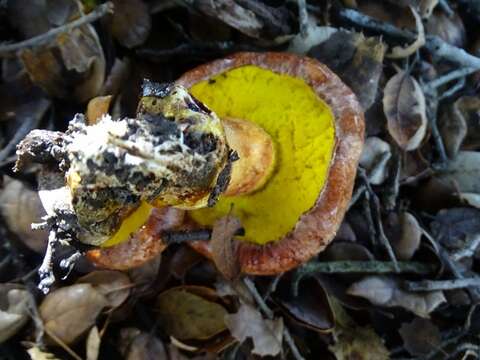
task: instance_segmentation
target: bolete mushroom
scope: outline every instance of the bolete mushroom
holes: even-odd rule
[[[182,76],[176,83],[188,88],[191,94],[220,117],[224,127],[228,145],[239,154],[239,160],[233,163],[230,183],[216,205],[187,212],[187,221],[198,228],[211,227],[216,220],[231,212],[240,219],[246,235],[238,238],[241,242],[238,253],[241,271],[251,274],[273,274],[288,270],[306,261],[319,252],[332,240],[342,220],[351,196],[357,166],[363,143],[364,129],[363,114],[355,96],[347,86],[325,66],[312,59],[284,53],[241,53],[196,68]],[[115,256],[101,258],[98,250],[96,261],[113,266]],[[197,242],[192,246],[209,256],[208,243]]]
[[[285,53],[240,53],[199,67],[183,75],[175,84],[162,88],[150,82],[144,89],[136,119],[125,119],[115,124],[108,118],[93,126],[82,126],[75,136],[57,142],[65,141],[69,166],[66,177],[73,197],[73,207],[80,223],[80,237],[101,246],[86,253],[94,262],[105,267],[121,269],[136,266],[150,259],[166,247],[162,239],[162,231],[186,228],[207,229],[218,219],[231,212],[241,220],[245,235],[239,238],[238,261],[242,272],[250,274],[273,274],[286,271],[306,261],[323,249],[333,238],[344,216],[351,195],[364,135],[363,113],[352,91],[325,66],[312,59]],[[192,246],[208,254],[208,244],[198,240]],[[102,211],[95,210],[99,203]]]

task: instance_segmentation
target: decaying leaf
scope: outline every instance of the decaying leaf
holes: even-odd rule
[[[367,172],[370,183],[374,185],[379,185],[384,182],[388,174],[388,169],[387,164],[392,155],[390,144],[377,137],[370,137],[366,139],[359,163]]]
[[[460,47],[464,47],[466,39],[466,31],[460,16],[455,12],[451,15],[444,12],[439,9],[433,12],[432,16],[430,16],[425,26],[428,34],[438,36],[446,42],[454,46]]]
[[[87,337],[86,346],[86,360],[96,360],[98,359],[101,341],[100,335],[97,326],[94,326],[90,331]]]
[[[120,306],[128,297],[133,286],[128,276],[120,271],[112,271],[104,270],[102,271],[94,271],[80,278],[76,283],[86,283],[91,285],[109,301],[109,306],[113,308]]]
[[[420,245],[420,242],[423,232],[418,222],[414,216],[408,212],[403,212],[397,215],[392,214],[389,219],[391,227],[388,232],[388,237],[391,241],[396,255],[399,260],[410,260]]]
[[[383,276],[368,276],[353,284],[348,288],[347,293],[351,295],[358,296],[368,299],[372,304],[387,307],[401,307],[412,312],[421,317],[428,318],[430,313],[436,309],[438,305],[446,301],[442,291],[423,292],[421,293],[408,292],[400,288],[399,283],[395,279]]]
[[[239,219],[233,216],[227,215],[216,221],[213,227],[210,242],[213,260],[218,270],[229,280],[235,279],[240,274],[240,269],[237,252],[238,248],[238,243],[233,237],[242,226]]]
[[[90,125],[97,123],[103,115],[108,114],[108,112],[112,98],[111,94],[106,96],[99,96],[92,99],[88,102],[86,114],[87,123]]]
[[[381,39],[373,37],[366,37],[362,34],[340,30],[329,36],[327,40],[312,48],[308,53],[308,55],[315,58],[329,66],[354,92],[357,96],[364,110],[367,110],[374,102],[377,94],[378,84],[382,70],[382,64],[386,48]]]
[[[113,35],[119,43],[128,48],[132,48],[141,45],[146,41],[151,29],[151,19],[148,7],[143,0],[113,0],[114,7],[114,11],[110,28]]]
[[[447,164],[446,169],[442,170],[440,174],[437,178],[442,181],[449,183],[454,186],[456,190],[461,192],[480,193],[480,152],[470,151],[460,151],[455,159]]]
[[[425,97],[419,85],[415,79],[406,72],[401,71],[390,79],[387,83],[384,90],[383,105],[384,110],[388,123],[387,123],[389,132],[399,146],[404,150],[409,151],[414,150],[419,147],[425,135],[427,125]]]
[[[90,284],[78,284],[70,286],[64,287],[49,293],[39,307],[40,315],[44,323],[46,332],[52,334],[66,344],[71,344],[86,332],[94,324],[97,317],[103,308],[109,305],[107,298],[98,291]]]
[[[27,352],[29,355],[31,360],[60,360],[51,353],[46,352],[41,350],[39,347],[35,346],[27,350]]]
[[[225,315],[225,322],[232,335],[240,342],[244,341],[248,338],[252,339],[254,346],[252,352],[257,355],[264,356],[270,355],[274,356],[280,353],[282,349],[283,327],[283,319],[279,318],[274,320],[267,320],[263,318],[259,311],[252,306],[247,304],[242,304],[237,313]]]
[[[450,104],[444,107],[443,111],[441,111],[439,119],[439,128],[447,153],[450,158],[455,158],[467,134],[467,127],[465,119],[463,115],[458,108],[456,104]]]
[[[335,344],[330,346],[329,349],[335,356],[337,360],[386,360],[390,358],[389,353],[385,346],[383,341],[373,329],[367,326],[358,326],[345,311],[338,301],[333,298],[331,303],[334,310],[336,325],[334,332],[334,336]]]
[[[441,210],[436,216],[434,220],[431,224],[431,228],[432,234],[439,243],[451,250],[456,250],[463,249],[468,236],[476,235],[480,233],[480,210],[472,208],[453,208],[449,209]]]
[[[401,58],[405,58],[413,54],[420,48],[425,44],[425,33],[423,24],[420,16],[413,6],[410,6],[410,9],[413,14],[415,18],[415,22],[417,31],[417,37],[415,41],[411,44],[405,47],[397,46],[393,48],[391,53],[386,56],[397,59]]]
[[[206,340],[224,331],[226,328],[224,317],[227,313],[226,309],[218,303],[219,299],[214,290],[205,287],[193,286],[183,286],[170,289],[160,294],[156,300],[155,309],[166,333],[180,340],[188,340],[192,339],[201,340]]]
[[[42,221],[42,217],[46,215],[37,192],[29,188],[22,182],[8,177],[4,177],[4,185],[3,190],[0,194],[0,212],[8,227],[18,238],[24,244],[29,248],[37,252],[43,252],[46,245],[48,235],[45,230],[32,230],[31,223],[38,223]]]
[[[129,360],[162,360],[170,359],[166,352],[164,345],[161,340],[153,335],[134,328],[126,328],[121,330],[120,335],[120,351],[122,354],[124,359]]]
[[[464,146],[468,146],[470,148],[480,148],[480,98],[477,96],[464,96],[455,101],[455,106],[460,112],[463,116],[465,120],[467,125],[468,131],[466,138],[464,142]]]
[[[404,346],[411,355],[418,356],[423,356],[436,349],[440,346],[441,336],[439,329],[431,321],[427,319],[416,318],[410,323],[404,323],[401,327],[399,331],[400,334],[404,343]]]
[[[29,304],[34,301],[29,292],[22,286],[15,284],[0,284],[0,343],[4,342],[14,335],[25,325],[29,318]]]

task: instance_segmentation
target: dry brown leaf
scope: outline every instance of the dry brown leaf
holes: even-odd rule
[[[87,283],[91,285],[107,299],[110,307],[115,308],[121,305],[128,297],[133,285],[127,275],[119,271],[100,270],[92,272],[78,279],[77,283]]]
[[[364,146],[359,163],[367,172],[370,183],[374,185],[379,185],[384,182],[388,174],[388,169],[387,164],[392,155],[391,154],[391,148],[389,144],[377,137],[370,137],[365,140]]]
[[[399,332],[403,340],[405,349],[412,355],[421,357],[438,348],[441,341],[441,335],[439,329],[430,320],[418,318],[416,318],[410,323],[404,323],[399,330]]]
[[[141,45],[146,41],[151,29],[151,19],[148,7],[143,0],[112,0],[114,5],[114,11],[110,28],[113,35],[120,44],[128,48],[132,48]]]
[[[240,273],[240,266],[239,266],[237,253],[238,249],[238,243],[234,238],[234,236],[241,227],[241,224],[239,219],[233,216],[227,215],[216,221],[213,226],[210,243],[213,260],[217,268],[224,277],[230,280],[236,279]]]
[[[420,16],[413,6],[409,5],[410,9],[415,18],[415,22],[417,31],[417,37],[415,41],[411,44],[405,47],[397,46],[393,48],[391,53],[386,55],[387,57],[397,59],[404,58],[408,57],[413,54],[425,44],[425,33],[423,24]]]
[[[33,347],[27,350],[27,352],[32,360],[60,360],[51,353],[45,352],[41,350],[36,346]]]
[[[44,252],[48,236],[48,232],[44,230],[32,230],[31,224],[42,222],[42,218],[46,213],[43,207],[37,192],[29,188],[22,182],[8,177],[4,177],[4,185],[3,190],[0,194],[0,212],[8,227],[18,238],[24,244],[29,248],[37,252]]]
[[[111,94],[106,96],[100,96],[93,98],[88,102],[86,114],[87,122],[90,125],[97,123],[103,115],[108,114],[108,112],[112,98]]]
[[[273,356],[278,355],[282,349],[283,329],[284,327],[282,318],[271,320],[267,320],[263,318],[259,311],[252,306],[247,304],[242,304],[237,313],[225,315],[225,322],[233,337],[240,342],[244,341],[248,338],[252,339],[254,346],[252,353],[257,355],[264,356],[268,355]]]
[[[407,212],[402,212],[392,220],[393,225],[390,231],[389,238],[392,242],[392,245],[396,255],[399,260],[410,260],[419,247],[423,231],[415,217],[411,214]]]
[[[46,331],[53,334],[67,345],[72,343],[85,333],[90,327],[94,325],[96,319],[104,307],[109,306],[109,301],[98,291],[91,284],[77,284],[71,286],[63,287],[48,294],[39,307],[40,315],[44,323]]]
[[[184,286],[170,289],[160,294],[157,299],[155,305],[155,310],[166,333],[180,340],[187,340],[191,339],[202,340],[208,339],[220,333],[226,329],[223,317],[228,313],[223,306],[213,300],[219,300],[214,290],[205,287],[193,286]]]
[[[86,360],[96,360],[98,359],[101,341],[100,335],[97,326],[94,326],[90,331],[87,338],[86,345]]]
[[[464,117],[456,104],[448,104],[440,113],[439,122],[439,128],[445,147],[446,152],[450,158],[455,158],[458,153],[463,142],[467,134],[467,125]]]
[[[4,342],[17,333],[27,322],[29,318],[29,306],[33,300],[29,292],[22,286],[15,284],[0,284],[0,343]]]
[[[387,83],[384,90],[383,104],[384,112],[386,116],[389,133],[403,150],[409,151],[414,150],[419,147],[425,135],[427,124],[425,97],[417,81],[406,72],[401,71],[390,79]]]
[[[381,276],[368,276],[350,286],[347,291],[348,294],[365,298],[375,305],[387,307],[401,307],[412,312],[421,317],[428,318],[430,313],[436,309],[440,304],[446,301],[442,291],[423,292],[421,293],[409,292],[400,288],[398,281],[389,277]]]

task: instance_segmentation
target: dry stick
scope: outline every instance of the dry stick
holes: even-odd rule
[[[451,255],[451,257],[454,261],[458,261],[466,257],[470,257],[474,255],[475,252],[480,245],[480,235],[476,234],[473,238],[474,239],[469,239],[467,244],[465,248],[456,252]]]
[[[300,32],[301,36],[305,38],[306,37],[307,37],[309,25],[308,22],[308,16],[306,0],[297,0],[299,16]]]
[[[480,287],[480,277],[471,277],[473,278],[468,278],[452,280],[424,280],[417,282],[407,281],[403,284],[406,290],[413,291],[425,291],[448,290],[459,289],[463,288],[472,287]]]
[[[93,22],[99,19],[109,13],[113,13],[113,2],[107,2],[100,5],[88,14],[64,25],[52,29],[47,32],[29,39],[17,43],[0,45],[0,57],[8,56],[11,53],[26,48],[39,46],[49,42],[53,38],[58,35],[69,31],[84,24]]]
[[[479,71],[479,68],[471,67],[466,67],[464,68],[458,69],[447,73],[431,81],[425,85],[426,89],[432,91],[430,90],[435,89],[449,82],[460,78],[464,78],[464,77],[477,71]]]
[[[443,92],[441,96],[440,95],[439,100],[442,100],[449,97],[453,95],[464,87],[466,82],[465,78],[460,78],[455,84],[447,90]]]
[[[274,320],[274,314],[272,310],[267,305],[262,297],[257,290],[253,282],[250,278],[246,277],[243,280],[243,281],[252,296],[262,311],[270,320]],[[287,327],[285,325],[284,328],[283,335],[286,342],[289,346],[292,353],[296,360],[305,360],[298,349]]]

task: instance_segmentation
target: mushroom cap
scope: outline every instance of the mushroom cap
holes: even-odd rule
[[[300,216],[294,228],[279,240],[262,245],[244,242],[239,243],[238,258],[242,273],[261,275],[271,275],[289,270],[305,262],[324,249],[333,238],[342,221],[352,194],[356,171],[364,140],[364,122],[363,111],[352,91],[326,66],[312,59],[286,53],[238,53],[233,55],[198,67],[186,73],[178,79],[177,83],[189,88],[198,83],[235,68],[247,65],[253,65],[277,73],[303,79],[323,101],[327,103],[334,115],[335,129],[335,142],[326,180],[313,206]],[[199,251],[208,255],[209,249],[207,244],[200,242],[191,244]]]

